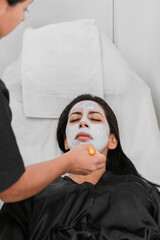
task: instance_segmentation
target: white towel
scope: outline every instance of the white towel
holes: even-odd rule
[[[25,31],[23,39],[22,62],[22,77],[23,103],[25,116],[29,117],[50,118],[58,118],[64,107],[68,103],[76,96],[83,93],[90,93],[98,96],[103,97],[103,81],[102,72],[101,51],[99,33],[93,19],[84,19],[71,22],[67,22],[49,25],[38,29],[32,29],[30,28]]]

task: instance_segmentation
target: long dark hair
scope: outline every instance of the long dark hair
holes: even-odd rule
[[[117,146],[115,149],[111,150],[109,149],[108,151],[106,165],[106,170],[118,175],[123,175],[129,174],[137,176],[154,186],[159,186],[143,178],[138,172],[136,168],[129,158],[126,156],[122,149],[120,141],[119,130],[117,121],[116,117],[114,113],[108,104],[102,98],[88,94],[83,94],[85,95],[80,95],[71,101],[69,105],[67,105],[60,116],[57,129],[57,138],[60,149],[64,152],[70,151],[65,149],[64,142],[66,127],[70,110],[75,104],[81,101],[88,100],[90,100],[96,102],[101,105],[103,109],[110,128],[110,133],[115,135],[115,136],[117,140]]]
[[[27,0],[7,0],[9,5],[12,6],[16,5],[18,3],[26,1]]]

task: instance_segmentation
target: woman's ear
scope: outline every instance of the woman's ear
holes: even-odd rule
[[[66,135],[64,138],[64,144],[65,150],[69,150],[68,143],[67,142]]]
[[[116,148],[118,143],[118,142],[114,134],[110,134],[109,139],[108,145],[108,149],[111,149],[112,150]]]

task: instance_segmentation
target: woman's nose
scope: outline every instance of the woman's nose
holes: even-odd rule
[[[83,121],[79,123],[79,128],[85,128],[83,127],[89,128],[89,125],[85,122]]]

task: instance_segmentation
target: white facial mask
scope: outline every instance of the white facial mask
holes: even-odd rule
[[[104,114],[104,112],[102,109],[96,102],[87,100],[88,101],[82,101],[74,105],[69,114],[69,116],[74,112],[77,110],[81,110],[83,111],[83,115],[81,119],[78,123],[74,125],[70,125],[68,121],[66,131],[66,136],[69,149],[72,149],[82,144],[93,144],[96,149],[100,152],[102,152],[105,148],[108,142],[109,138],[109,132],[110,132],[108,123]],[[92,123],[87,117],[87,116],[90,111],[94,111],[99,112],[103,115],[105,122],[103,123]],[[92,138],[91,140],[90,138],[86,141],[81,141],[78,139],[76,139],[77,134],[80,134],[78,133],[82,133],[89,134]],[[84,126],[80,126],[81,122],[85,123],[89,126],[87,128],[84,124]]]

